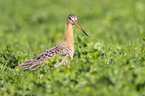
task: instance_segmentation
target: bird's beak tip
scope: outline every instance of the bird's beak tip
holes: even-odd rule
[[[74,20],[74,23],[77,27],[83,31],[86,36],[88,36],[88,35],[81,27],[76,20],[75,22]]]

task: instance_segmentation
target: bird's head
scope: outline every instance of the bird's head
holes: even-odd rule
[[[86,36],[88,36],[88,34],[83,30],[79,24],[78,24],[76,15],[72,14],[70,14],[67,19],[67,23],[69,23],[73,25],[75,24],[75,25],[83,31]]]

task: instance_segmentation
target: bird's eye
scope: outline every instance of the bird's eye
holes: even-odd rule
[[[71,20],[72,20],[71,17],[67,17]]]
[[[73,22],[74,22],[72,18],[71,17],[67,17]]]

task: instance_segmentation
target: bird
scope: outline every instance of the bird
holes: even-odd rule
[[[65,37],[63,41],[54,47],[51,48],[39,54],[33,58],[23,63],[17,65],[19,66],[23,69],[30,70],[34,70],[40,67],[42,67],[45,62],[47,62],[48,59],[51,60],[55,57],[53,56],[59,56],[61,58],[66,58],[68,55],[72,61],[74,53],[74,27],[75,24],[79,29],[81,29],[83,33],[87,36],[89,35],[82,29],[82,27],[78,24],[76,15],[72,14],[70,14],[67,18],[67,23],[65,25]],[[56,67],[64,63],[64,65],[66,61],[67,62],[65,59],[63,60],[57,64],[54,65],[54,67]]]

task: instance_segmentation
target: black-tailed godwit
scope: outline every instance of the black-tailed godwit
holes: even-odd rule
[[[74,29],[74,24],[80,28],[85,34],[86,35],[88,36],[86,32],[81,28],[77,21],[77,19],[76,15],[72,14],[70,14],[67,19],[67,23],[65,25],[65,36],[64,41],[54,47],[47,50],[41,53],[32,59],[29,60],[23,63],[22,63],[18,65],[22,67],[20,68],[34,70],[40,67],[42,67],[45,62],[47,62],[47,58],[48,59],[52,60],[54,56],[59,55],[57,56],[63,57],[64,57],[64,58],[68,56],[72,59],[73,59],[74,51],[74,31],[73,33]],[[62,63],[67,61],[63,60],[61,61],[63,62],[59,62],[59,64],[54,65],[55,67],[59,65],[64,64]]]

